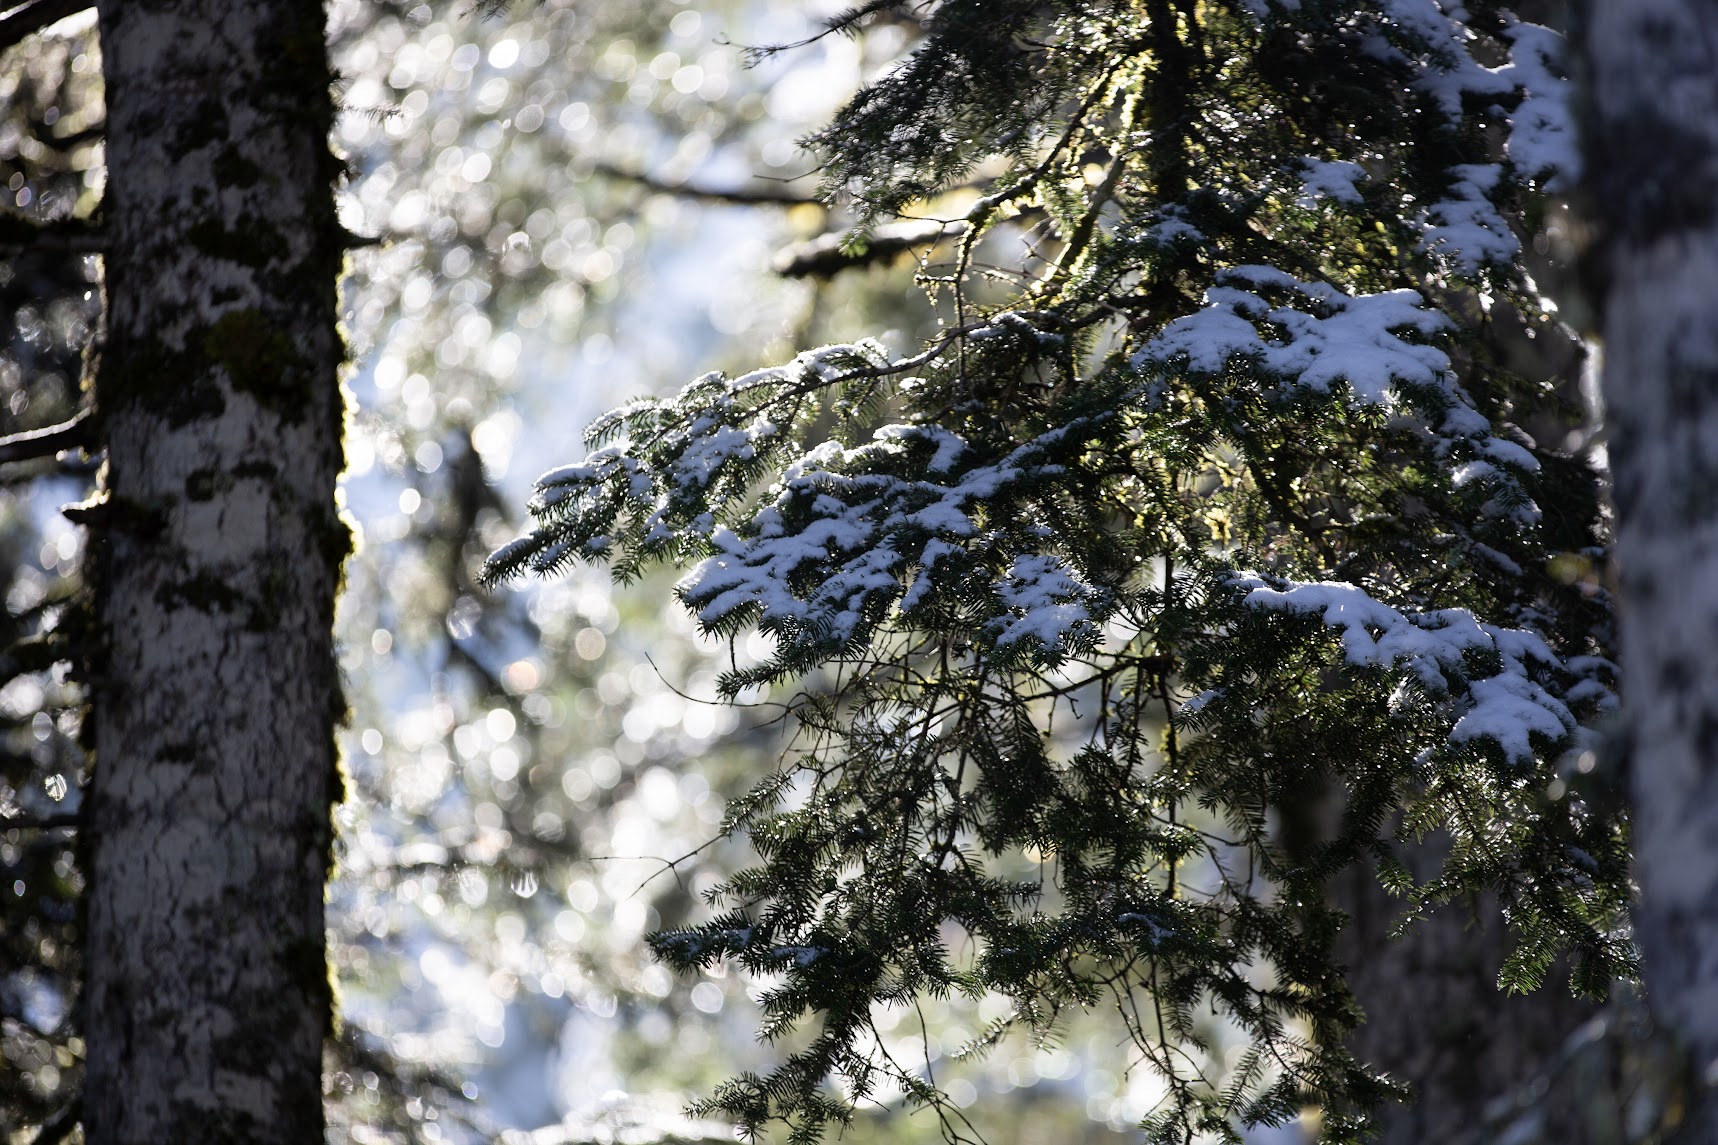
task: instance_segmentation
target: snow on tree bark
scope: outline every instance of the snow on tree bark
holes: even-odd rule
[[[1678,1034],[1691,1054],[1692,1076],[1709,1078],[1718,1060],[1718,676],[1712,654],[1718,635],[1718,328],[1712,311],[1718,284],[1718,35],[1709,4],[1683,0],[1634,0],[1591,6],[1587,42],[1592,85],[1593,189],[1602,224],[1604,391],[1618,525],[1617,543],[1635,865],[1641,893],[1634,924],[1643,953],[1648,997],[1659,1019]],[[1718,1103],[1709,1098],[1694,1106],[1680,1140],[1718,1141]]]
[[[341,791],[332,728],[342,708],[330,637],[334,595],[349,536],[335,509],[342,422],[335,287],[342,246],[330,189],[336,166],[326,142],[332,114],[322,4],[311,0],[165,0],[147,5],[104,0],[99,7],[107,102],[107,336],[96,384],[108,458],[102,493],[82,513],[97,548],[94,686],[85,1115],[89,1142],[310,1141],[322,1138],[320,1051],[332,1008],[324,951],[324,884],[331,848],[330,804]]]

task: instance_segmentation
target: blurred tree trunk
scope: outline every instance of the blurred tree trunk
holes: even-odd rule
[[[1403,911],[1403,901],[1385,893],[1369,865],[1352,867],[1334,886],[1334,899],[1351,918],[1337,941],[1337,961],[1348,968],[1348,980],[1367,1018],[1348,1041],[1357,1058],[1415,1087],[1413,1102],[1379,1110],[1379,1145],[1491,1145],[1515,1119],[1519,1105],[1531,1102],[1540,1120],[1535,1136],[1511,1139],[1574,1145],[1587,1140],[1580,1127],[1581,1103],[1572,1095],[1534,1100],[1533,1088],[1555,1063],[1570,1035],[1599,1012],[1597,1005],[1571,996],[1565,975],[1556,975],[1533,995],[1504,995],[1497,986],[1498,973],[1512,943],[1495,902],[1453,903],[1439,908],[1398,940],[1389,935]],[[1397,848],[1397,855],[1420,882],[1435,876],[1441,863],[1440,848],[1430,843]]]
[[[342,707],[330,636],[335,590],[350,538],[334,504],[342,428],[335,284],[343,247],[330,191],[337,164],[326,145],[332,112],[321,0],[103,0],[98,5],[107,97],[106,338],[95,386],[108,459],[101,493],[76,516],[91,526],[98,649],[92,662],[94,770],[91,807],[85,1120],[89,1142],[310,1142],[322,1140],[320,1053],[332,1006],[324,952],[324,885],[332,839],[330,805],[340,793],[333,729]]]
[[[1590,5],[1586,44],[1590,74],[1590,171],[1601,233],[1599,288],[1605,356],[1604,385],[1618,532],[1616,547],[1636,871],[1642,894],[1633,919],[1643,954],[1647,998],[1660,1024],[1676,1033],[1690,1054],[1690,1077],[1710,1083],[1718,1060],[1718,303],[1718,26],[1711,3],[1692,0],[1613,0]],[[1718,1142],[1718,1100],[1694,1100],[1677,1141]]]

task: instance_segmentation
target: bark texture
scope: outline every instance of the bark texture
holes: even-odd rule
[[[84,513],[98,555],[93,587],[101,653],[92,666],[95,764],[91,808],[85,1124],[90,1143],[321,1141],[320,1052],[332,1005],[324,953],[324,884],[331,843],[330,805],[340,792],[332,728],[342,708],[330,637],[334,595],[349,536],[336,511],[342,416],[334,288],[341,255],[327,137],[332,112],[321,0],[104,0],[98,5],[107,97],[107,337],[97,375],[97,409],[109,456],[102,494]]]
[[[1677,1033],[1691,1057],[1692,1076],[1710,1083],[1718,1058],[1718,25],[1710,0],[1594,0],[1587,15],[1586,55],[1590,74],[1590,171],[1603,239],[1595,268],[1601,277],[1604,389],[1618,526],[1616,553],[1635,856],[1641,899],[1635,915],[1649,1001],[1660,1024]],[[1678,1142],[1718,1142],[1718,1101],[1694,1100]]]

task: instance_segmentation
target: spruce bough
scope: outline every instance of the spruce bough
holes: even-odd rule
[[[1343,916],[1328,903],[1332,878],[1362,862],[1413,904],[1495,894],[1516,938],[1500,987],[1533,990],[1567,956],[1576,988],[1596,995],[1634,966],[1621,926],[1628,854],[1616,799],[1572,763],[1614,704],[1609,596],[1593,574],[1606,540],[1593,468],[1520,428],[1570,425],[1568,387],[1503,368],[1491,327],[1503,321],[1552,344],[1573,339],[1525,270],[1521,245],[1576,167],[1559,37],[1493,3],[1362,0],[944,0],[911,57],[856,97],[818,137],[830,197],[852,207],[858,228],[959,203],[964,232],[919,278],[947,321],[938,340],[903,358],[874,342],[825,347],[734,379],[716,373],[598,420],[586,460],[543,475],[531,506],[537,527],[490,558],[491,580],[605,560],[624,579],[661,560],[692,566],[676,591],[707,633],[773,636],[774,656],[722,679],[724,696],[789,684],[796,731],[779,770],[729,812],[759,856],[715,894],[716,918],[652,940],[677,969],[731,960],[772,982],[763,996],[765,1038],[808,1027],[773,1073],[730,1080],[704,1104],[753,1130],[781,1118],[803,1142],[889,1087],[959,1119],[916,1063],[889,1056],[872,1016],[926,994],[1006,995],[1013,1015],[979,1038],[980,1050],[1016,1024],[1045,1035],[1070,1008],[1109,1007],[1169,1094],[1144,1125],[1152,1142],[1222,1139],[1320,1107],[1324,1141],[1355,1141],[1393,1085],[1343,1049],[1360,1016],[1330,951]],[[1438,831],[1450,841],[1440,876],[1415,886],[1390,844]],[[1228,1069],[1203,1052],[1203,1016],[1214,1009],[1251,1044]],[[833,21],[839,32],[898,5],[881,0]],[[1310,831],[1284,824],[1321,805]]]

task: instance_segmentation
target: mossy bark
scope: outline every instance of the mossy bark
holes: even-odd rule
[[[1617,523],[1616,558],[1634,854],[1640,897],[1633,921],[1643,955],[1646,998],[1660,1024],[1680,1038],[1696,1089],[1675,1142],[1718,1142],[1718,875],[1718,236],[1718,34],[1711,3],[1692,0],[1615,0],[1588,5],[1585,44],[1590,81],[1589,172],[1602,238],[1591,266],[1601,309],[1609,454]]]
[[[310,1142],[322,1139],[320,1053],[332,1006],[324,952],[324,888],[332,836],[330,807],[340,790],[333,730],[342,708],[330,629],[345,537],[334,504],[342,419],[335,286],[342,250],[332,199],[331,103],[321,0],[103,0],[98,4],[107,100],[107,337],[96,379],[98,416],[108,453],[101,498],[107,510],[90,514],[98,651],[91,665],[95,768],[91,794],[85,1125],[89,1142]]]

